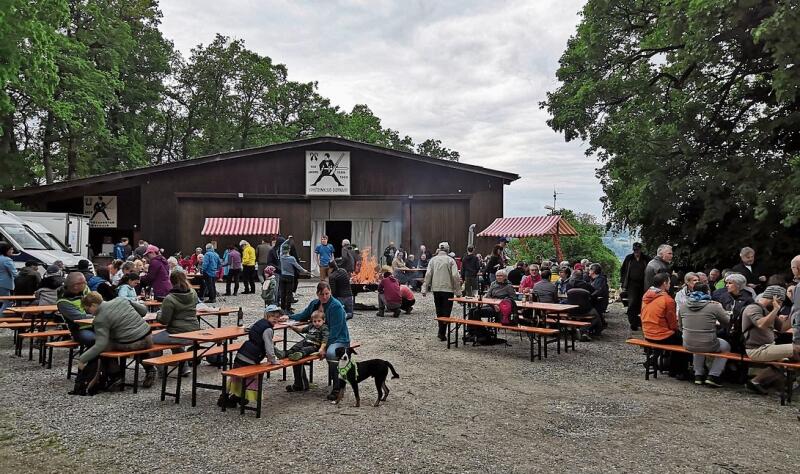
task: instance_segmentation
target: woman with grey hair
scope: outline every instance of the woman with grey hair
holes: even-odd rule
[[[680,323],[681,307],[685,305],[689,296],[694,290],[695,285],[699,282],[699,278],[695,272],[687,272],[684,277],[684,287],[676,293],[675,299],[679,321]]]
[[[725,278],[725,288],[715,291],[712,296],[712,299],[721,303],[724,309],[730,313],[730,324],[719,331],[719,336],[729,341],[733,352],[741,353],[744,349],[742,342],[742,313],[745,307],[755,302],[751,294],[747,289],[747,280],[742,274],[732,273]]]

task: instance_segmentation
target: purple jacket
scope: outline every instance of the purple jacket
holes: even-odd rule
[[[242,263],[242,259],[241,255],[236,249],[229,251],[228,256],[229,265],[231,270],[240,270],[243,268]]]
[[[152,286],[154,295],[157,298],[165,298],[172,288],[169,277],[169,268],[167,260],[161,255],[156,255],[149,263],[148,273],[141,279],[143,285]]]

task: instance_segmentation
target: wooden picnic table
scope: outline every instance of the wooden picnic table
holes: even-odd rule
[[[216,309],[210,308],[206,310],[197,310],[197,318],[209,325],[211,327],[215,327],[205,319],[204,316],[217,316],[217,328],[222,327],[222,317],[230,315],[232,313],[238,313],[242,308],[226,308],[225,307]]]
[[[205,353],[216,345],[222,345],[223,349],[221,354],[223,363],[222,370],[227,370],[228,366],[228,342],[242,336],[246,335],[247,331],[244,327],[234,326],[229,327],[211,328],[183,333],[172,334],[171,337],[192,341],[192,406],[196,406],[196,394],[197,388],[203,388],[222,391],[224,386],[219,385],[197,382],[197,370]],[[272,329],[276,331],[283,329],[286,335],[286,330],[291,324],[282,322],[274,325]],[[214,343],[207,347],[201,346],[204,343]]]
[[[0,296],[0,301],[8,301],[17,302],[30,301],[35,300],[36,296],[34,295],[7,295],[5,296]]]
[[[516,303],[518,308],[530,309],[547,313],[565,313],[572,309],[578,308],[578,305],[573,305],[553,303],[532,302],[518,301]],[[464,317],[466,317],[466,307],[469,305],[479,305],[483,304],[492,305],[498,305],[502,299],[490,298],[483,298],[479,301],[477,297],[456,297],[449,300],[464,304]]]

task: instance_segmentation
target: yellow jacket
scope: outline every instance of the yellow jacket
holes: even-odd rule
[[[250,245],[246,245],[243,249],[242,256],[242,265],[247,266],[255,266],[256,262],[256,253],[254,248]]]

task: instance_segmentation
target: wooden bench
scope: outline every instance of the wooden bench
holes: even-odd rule
[[[246,380],[257,376],[257,400],[255,408],[240,403],[240,414],[244,415],[246,411],[255,411],[256,418],[260,418],[262,405],[263,391],[263,382],[264,374],[300,365],[304,365],[308,364],[310,368],[309,381],[313,383],[313,361],[324,360],[325,354],[313,354],[294,361],[287,358],[279,359],[277,364],[272,364],[264,363],[234,368],[223,371],[222,376],[223,395],[227,396],[227,377],[236,377],[242,379],[241,387],[240,399],[244,400],[247,382]],[[350,348],[354,348],[361,347],[359,343],[351,342]],[[226,407],[223,404],[222,411],[226,411]]]
[[[34,341],[39,341],[48,342],[53,338],[70,337],[70,331],[65,329],[63,330],[40,331],[36,332],[27,332],[19,334],[18,337],[20,342],[17,346],[17,354],[15,355],[21,356],[21,350],[24,340],[29,340],[29,360],[32,360],[34,345]],[[45,364],[45,356],[44,343],[42,343],[39,348],[39,363],[44,366]]]
[[[53,349],[60,348],[69,349],[67,378],[70,379],[72,375],[77,375],[77,371],[73,373],[72,368],[75,357],[75,349],[79,349],[79,354],[83,353],[84,347],[76,341],[70,340],[63,340],[57,341],[46,342],[44,345],[47,351],[46,362],[46,368],[52,369]]]
[[[449,317],[436,317],[436,321],[447,324],[447,348],[449,349],[452,343],[458,348],[458,334],[459,326],[464,325],[466,334],[466,326],[489,328],[495,331],[499,329],[522,333],[527,335],[530,341],[530,360],[534,361],[536,356],[542,361],[542,348],[544,345],[544,357],[547,358],[547,343],[542,344],[542,338],[545,338],[545,343],[549,337],[560,338],[560,331],[557,329],[544,328],[533,326],[507,326],[500,323]],[[451,341],[451,324],[455,326],[455,342]],[[534,342],[536,345],[536,352],[534,349]]]
[[[644,348],[646,358],[644,365],[646,371],[644,380],[649,380],[650,375],[657,379],[658,373],[658,359],[663,351],[672,352],[716,358],[722,358],[739,362],[745,365],[752,364],[775,367],[783,372],[785,379],[784,390],[781,394],[781,406],[791,402],[793,391],[793,385],[796,378],[795,371],[800,371],[800,362],[770,361],[771,362],[754,361],[746,355],[730,352],[690,352],[680,345],[653,343],[643,339],[631,338],[626,340],[626,343]]]
[[[591,322],[570,319],[552,318],[549,317],[545,319],[546,324],[555,326],[562,334],[564,341],[565,352],[568,352],[570,341],[571,343],[571,349],[575,351],[575,330],[586,329],[592,326]]]
[[[111,359],[115,358],[120,360],[121,378],[121,392],[126,385],[133,387],[133,393],[137,393],[138,389],[139,363],[143,358],[151,353],[165,350],[169,350],[177,348],[183,348],[184,346],[180,344],[155,344],[151,347],[146,349],[131,351],[106,351],[100,354],[101,358]],[[132,384],[126,384],[126,372],[131,362],[133,365],[134,379]],[[128,362],[129,357],[132,360]]]

